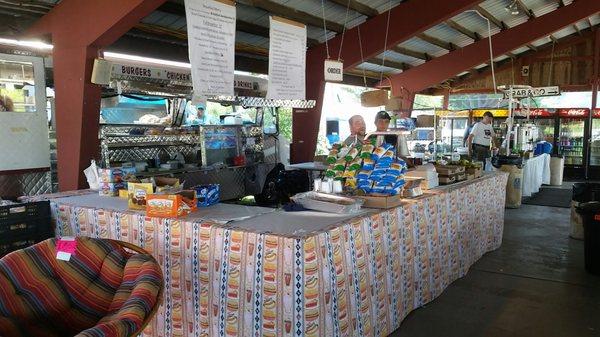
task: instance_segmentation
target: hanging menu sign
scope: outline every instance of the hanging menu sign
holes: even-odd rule
[[[202,97],[219,95],[234,96],[234,77],[236,14],[236,9],[233,2],[209,0],[185,0],[189,53],[194,95]]]
[[[305,100],[306,40],[307,39],[306,26],[286,19],[275,17],[270,17],[269,69],[269,82],[267,94],[268,99],[294,99]]]

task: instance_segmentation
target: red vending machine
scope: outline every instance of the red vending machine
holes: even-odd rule
[[[565,160],[565,167],[564,176],[567,178],[583,178],[585,173],[584,171],[587,164],[586,156],[587,150],[586,140],[589,139],[586,131],[587,129],[588,117],[590,112],[589,109],[579,108],[573,108],[569,109],[558,109],[559,124],[558,135],[558,154],[564,156]]]

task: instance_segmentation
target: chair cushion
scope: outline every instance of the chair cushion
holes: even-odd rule
[[[55,239],[50,239],[22,250],[11,253],[0,260],[0,336],[55,336],[59,337],[68,336],[129,336],[139,329],[158,300],[158,294],[162,286],[162,277],[160,268],[152,256],[143,254],[132,254],[126,251],[117,243],[106,240],[86,238],[78,238],[76,252],[68,262],[56,260]]]

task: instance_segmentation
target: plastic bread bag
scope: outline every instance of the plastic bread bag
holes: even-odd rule
[[[376,168],[371,172],[371,176],[382,176],[387,173],[387,169],[383,168]]]
[[[359,152],[359,148],[357,147],[352,147],[344,157],[344,160],[345,158],[346,162],[350,162],[352,161],[358,156]]]
[[[335,171],[344,171],[346,167],[346,162],[343,158],[339,158],[336,162],[333,169]]]
[[[392,174],[396,176],[398,176],[402,174],[403,169],[404,169],[402,165],[398,163],[391,163],[389,168],[387,169],[386,174]]]
[[[395,195],[401,194],[403,189],[403,186],[398,186],[394,185],[394,186],[387,187],[385,188],[385,192],[386,194],[394,196]]]
[[[387,174],[387,173],[382,176],[380,181],[392,184],[396,182],[398,175],[391,174]]]
[[[371,154],[371,158],[376,162],[378,162],[382,156],[386,153],[387,149],[385,146],[385,144],[374,149],[373,153]]]
[[[344,186],[346,189],[351,190],[355,190],[357,187],[357,179],[355,178],[347,178],[345,181]]]
[[[375,167],[375,162],[373,159],[369,158],[365,158],[363,161],[363,164],[362,169],[365,170],[373,170]]]
[[[335,177],[336,173],[336,171],[332,169],[327,169],[325,173],[325,176],[328,177]]]
[[[370,175],[371,175],[372,171],[368,170],[362,170],[356,175],[357,179],[360,179],[365,180],[369,179]]]
[[[342,178],[354,178],[356,175],[357,170],[352,170],[348,168],[344,172],[343,170]],[[337,176],[336,177],[337,179]]]
[[[359,156],[357,156],[349,163],[348,168],[351,170],[359,170],[362,166],[362,158]]]
[[[360,157],[364,159],[369,158],[371,158],[371,156],[375,148],[372,144],[364,144],[361,150]]]
[[[337,157],[339,150],[335,149],[332,149],[329,153],[326,159],[326,162],[329,164],[333,164],[337,161]]]
[[[395,156],[395,152],[392,150],[387,150],[380,158],[378,161],[378,163],[392,163],[394,160]]]

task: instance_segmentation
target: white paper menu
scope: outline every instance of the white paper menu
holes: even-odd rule
[[[236,31],[236,9],[233,2],[209,0],[185,0],[189,54],[194,94],[197,97],[203,97],[219,95],[234,96],[235,37]]]
[[[267,94],[267,98],[272,99],[294,99],[305,100],[306,40],[307,39],[306,26],[284,19],[271,16],[270,21],[269,65],[269,82]]]

